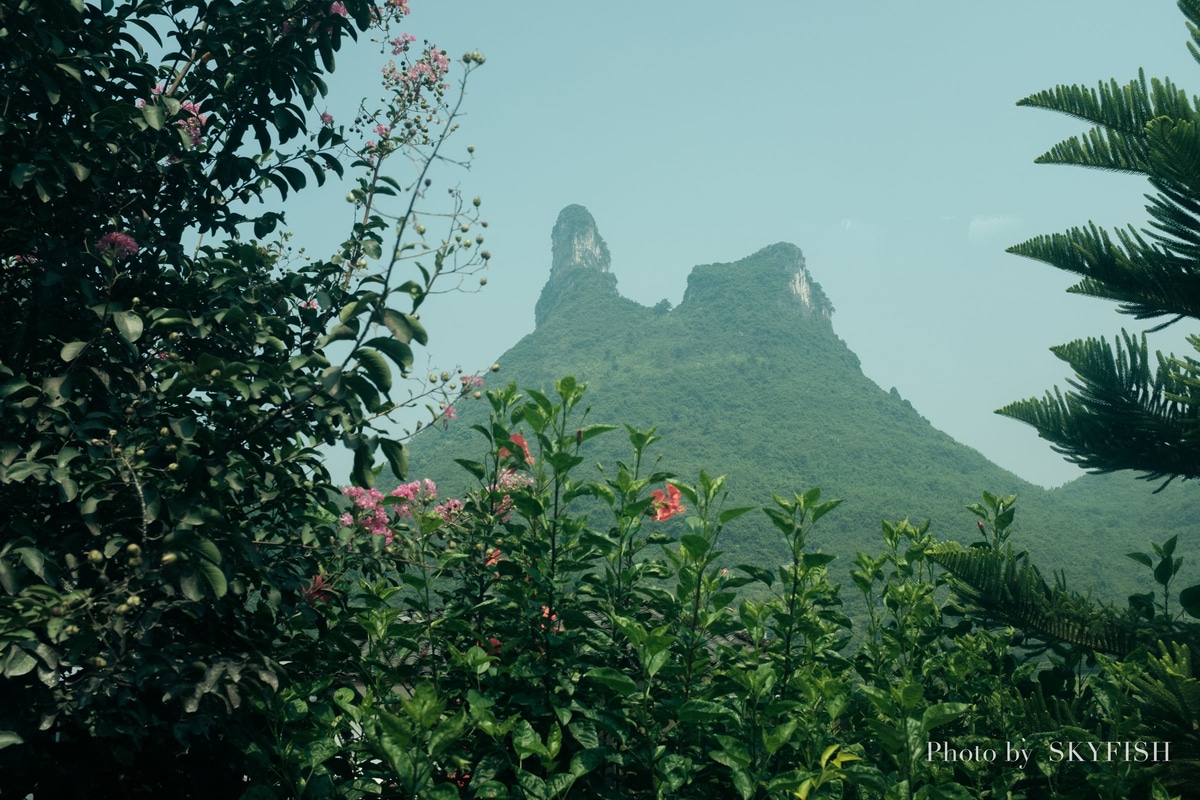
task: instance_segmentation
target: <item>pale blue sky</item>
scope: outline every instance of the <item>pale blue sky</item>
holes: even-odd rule
[[[1104,303],[1063,294],[1071,279],[1048,266],[1004,254],[1005,246],[1076,224],[1144,224],[1145,181],[1128,176],[1032,164],[1035,157],[1085,125],[1062,116],[1014,106],[1019,98],[1060,83],[1127,82],[1143,66],[1149,76],[1169,76],[1184,88],[1200,87],[1200,70],[1187,52],[1184,18],[1171,1],[1021,0],[1000,4],[940,0],[924,2],[564,2],[560,0],[412,0],[408,31],[457,55],[478,48],[488,60],[473,76],[455,148],[477,147],[470,172],[443,169],[434,179],[483,198],[492,262],[483,292],[435,298],[422,310],[436,367],[483,368],[533,328],[533,306],[549,272],[549,233],[561,207],[576,202],[589,208],[610,248],[620,292],[650,306],[664,297],[678,303],[693,265],[736,260],[778,240],[797,244],[835,306],[834,329],[860,357],[865,373],[886,390],[893,386],[936,426],[1031,481],[1054,486],[1078,475],[1026,426],[992,414],[999,405],[1064,384],[1067,372],[1046,348],[1080,336],[1113,334],[1134,322]],[[331,252],[351,219],[340,191],[289,206],[288,217],[301,242],[316,252]],[[367,43],[341,55],[328,110],[348,121],[359,97],[376,97],[382,56]],[[1164,350],[1183,351],[1183,330],[1170,329],[1153,339]]]

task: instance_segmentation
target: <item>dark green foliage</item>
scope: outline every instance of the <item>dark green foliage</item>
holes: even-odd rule
[[[1147,176],[1155,193],[1149,196],[1150,228],[1119,230],[1112,235],[1092,225],[1034,239],[1010,248],[1010,252],[1037,259],[1082,278],[1070,291],[1117,302],[1119,311],[1140,319],[1169,318],[1160,328],[1184,318],[1200,319],[1200,220],[1200,104],[1168,81],[1148,80],[1143,75],[1123,87],[1114,82],[1094,90],[1066,85],[1028,97],[1022,104],[1076,116],[1095,125],[1085,136],[1069,138],[1041,157],[1038,161],[1124,171]],[[1200,363],[1190,357],[1150,357],[1146,340],[1123,332],[1114,349],[1105,340],[1090,338],[1053,348],[1053,352],[1075,371],[1070,390],[1010,404],[998,412],[1031,424],[1071,460],[1096,471],[1136,470],[1149,480],[1200,475],[1200,414],[1197,410]],[[1200,3],[1184,0],[1178,4],[1188,18],[1195,51],[1200,21]]]
[[[227,767],[260,746],[268,708],[294,687],[316,632],[299,634],[284,622],[306,614],[304,587],[318,569],[315,550],[338,541],[338,498],[318,446],[342,443],[355,454],[357,480],[369,484],[376,453],[402,471],[405,449],[376,425],[393,403],[393,374],[411,369],[413,343],[426,341],[415,313],[439,276],[463,267],[453,243],[429,249],[408,232],[420,184],[385,223],[376,202],[399,185],[374,169],[394,148],[428,168],[442,140],[438,130],[411,123],[435,112],[453,120],[440,89],[392,91],[386,119],[408,133],[370,154],[349,148],[341,128],[304,117],[325,90],[323,77],[340,45],[401,12],[375,13],[367,0],[344,0],[345,17],[328,2],[53,1],[4,3],[0,11],[0,250],[0,519],[0,794],[7,796],[239,796],[251,771]],[[284,218],[277,212],[254,213],[246,203],[276,189],[286,198],[344,164],[367,174],[356,190],[361,217],[328,261],[293,264],[285,241],[261,242]],[[399,220],[399,243],[385,254],[382,245]],[[454,229],[475,222],[470,212],[454,221]]]
[[[1025,556],[987,547],[977,547],[965,550],[952,542],[930,549],[928,556],[952,574],[951,586],[979,612],[1000,624],[1036,631],[1046,638],[1071,643],[1088,649],[1125,656],[1135,647],[1134,624],[1122,619],[1110,609],[1097,608],[1093,602],[1058,585],[1049,586]]]

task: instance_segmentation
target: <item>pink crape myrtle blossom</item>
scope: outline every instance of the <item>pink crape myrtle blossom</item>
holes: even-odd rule
[[[505,522],[509,520],[513,504],[511,493],[526,489],[533,484],[533,479],[526,475],[518,473],[514,470],[507,470],[498,477],[497,483],[487,487],[485,492],[493,498],[494,506],[493,513]],[[498,494],[499,499],[495,500]]]
[[[187,115],[176,123],[187,137],[193,147],[197,147],[203,144],[205,140],[203,129],[208,120],[208,115],[201,113],[198,105],[184,100],[180,105],[180,110]]]
[[[103,235],[95,244],[96,249],[103,255],[108,256],[117,262],[136,255],[140,248],[138,243],[131,235],[121,232],[111,232]]]
[[[359,487],[344,487],[341,493],[352,499],[356,507],[367,513],[359,517],[358,522],[372,534],[384,537],[386,543],[390,544],[394,540],[394,535],[389,526],[389,518],[387,512],[380,504],[383,498],[383,494],[376,489],[363,489]],[[344,521],[344,516],[338,521]]]
[[[342,2],[333,2],[330,7],[330,13],[346,18],[349,17],[348,11]]]
[[[398,37],[392,40],[392,55],[398,55],[407,52],[411,44],[416,41],[416,37],[409,33],[405,33]]]
[[[463,510],[463,503],[457,499],[450,499],[446,503],[436,506],[434,510],[442,519],[444,523],[449,524],[456,520]]]
[[[321,113],[320,118],[322,125],[327,126],[332,126],[334,122],[333,116],[326,111]]]

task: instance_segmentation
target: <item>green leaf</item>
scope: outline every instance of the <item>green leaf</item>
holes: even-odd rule
[[[427,334],[423,327],[412,315],[404,314],[393,309],[388,308],[383,311],[383,320],[385,325],[397,340],[406,344],[414,340],[422,345],[426,345],[428,341]]]
[[[746,573],[751,576],[754,580],[764,583],[769,587],[773,585],[775,579],[775,575],[772,571],[753,565],[747,565],[743,564],[735,566],[735,569]]]
[[[403,480],[407,474],[408,469],[407,458],[407,449],[404,444],[390,439],[380,439],[379,444],[386,458],[393,473],[397,479]]]
[[[155,103],[151,102],[145,104],[142,108],[142,115],[148,125],[155,130],[161,130],[165,122],[164,109]]]
[[[1200,618],[1200,585],[1194,585],[1181,591],[1179,597],[1179,601],[1182,607],[1187,614],[1195,618]]]
[[[927,733],[935,728],[952,721],[964,715],[970,710],[971,706],[965,703],[940,703],[925,709],[921,719],[921,725],[922,731]]]
[[[217,600],[224,596],[228,590],[228,586],[226,578],[220,567],[210,561],[204,560],[197,564],[198,569],[203,575]]]
[[[119,311],[113,313],[113,320],[116,327],[122,338],[131,343],[136,341],[142,335],[144,323],[140,316],[131,311]]]
[[[804,553],[802,559],[804,568],[812,568],[824,566],[836,559],[836,555],[823,553]]]
[[[414,355],[412,350],[405,344],[393,338],[381,337],[376,337],[364,342],[364,346],[374,348],[387,355],[400,370],[402,375],[410,371],[413,364]]]
[[[17,677],[31,672],[37,666],[37,660],[22,648],[13,643],[10,647],[9,653],[4,662],[3,677]]]
[[[697,699],[686,701],[679,709],[678,717],[681,722],[706,723],[723,719],[731,721],[736,720],[736,716],[730,708],[715,702]]]
[[[522,719],[517,722],[512,731],[512,743],[519,760],[523,760],[532,755],[540,755],[549,756],[549,752],[543,744],[541,740],[528,721]]]
[[[811,513],[811,522],[814,523],[816,522],[843,502],[841,499],[834,499],[818,505],[812,508]]]
[[[464,459],[457,458],[453,460],[478,480],[483,481],[486,475],[486,467],[481,463]]]
[[[376,349],[361,347],[354,351],[354,356],[367,373],[373,383],[385,394],[389,392],[392,386],[392,377],[391,370],[381,354]]]
[[[680,539],[681,546],[688,557],[695,561],[701,560],[711,547],[711,543],[704,536],[693,534],[685,534]]]
[[[73,341],[64,345],[60,351],[60,357],[63,361],[68,362],[72,361],[76,358],[89,346],[89,342],[77,341]]]
[[[1147,567],[1153,568],[1153,563],[1150,556],[1147,554],[1139,552],[1133,552],[1125,554],[1127,557]]]
[[[757,507],[750,506],[746,507],[740,507],[723,510],[718,518],[719,524],[724,524],[751,511]]]
[[[0,731],[0,749],[13,745],[23,744],[24,740],[15,731]]]
[[[609,667],[596,667],[585,673],[585,677],[595,680],[623,697],[627,697],[637,691],[637,686],[633,680],[617,669]]]

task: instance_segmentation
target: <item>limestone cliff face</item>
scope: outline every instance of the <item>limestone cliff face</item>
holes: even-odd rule
[[[692,270],[680,309],[686,313],[725,315],[731,319],[761,313],[783,316],[796,315],[831,326],[832,304],[808,271],[803,253],[796,245],[778,242],[734,263],[700,265]],[[552,261],[550,275],[535,307],[536,326],[540,328],[556,313],[578,313],[581,304],[611,303],[616,300],[631,303],[617,293],[615,276],[610,272],[611,256],[592,216],[582,205],[569,205],[561,211],[551,234]],[[669,313],[667,307],[660,307],[655,312]]]
[[[616,295],[616,277],[610,273],[611,256],[591,214],[582,205],[570,205],[561,210],[551,235],[552,264],[549,280],[543,289],[535,308],[535,325],[540,328],[563,302],[574,295],[586,293],[594,298],[606,294]]]
[[[700,308],[722,311],[746,307],[747,302],[784,313],[790,312],[829,323],[835,308],[808,272],[803,254],[797,246],[779,242],[737,262],[703,265],[694,268],[688,279],[688,285],[680,308],[693,310]]]
[[[584,206],[571,204],[561,211],[552,232],[552,257],[551,280],[558,273],[577,267],[595,269],[606,273],[610,271],[611,257],[606,244],[599,233],[594,219]]]

